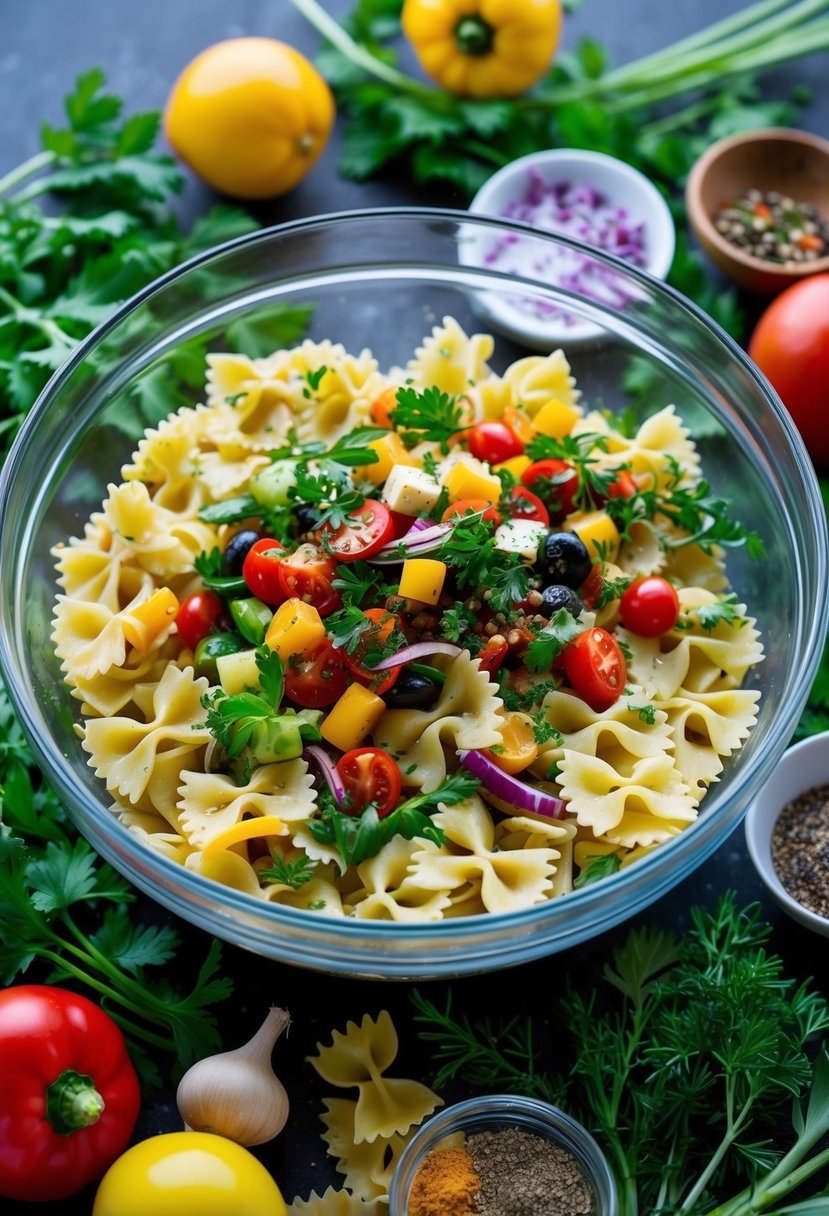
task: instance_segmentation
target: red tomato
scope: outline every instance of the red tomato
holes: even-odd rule
[[[506,508],[511,518],[542,523],[547,527],[550,523],[550,514],[541,499],[534,493],[522,485],[514,485],[510,491]]]
[[[348,751],[335,766],[351,799],[347,809],[350,814],[358,815],[371,803],[375,804],[379,818],[383,818],[395,808],[400,798],[402,783],[399,768],[387,753],[376,747],[365,747]]]
[[[373,608],[364,611],[364,615],[372,623],[360,636],[358,646],[351,654],[344,650],[341,653],[345,664],[358,681],[369,686],[374,693],[379,696],[393,686],[399,675],[401,668],[396,667],[377,673],[370,667],[364,665],[363,660],[368,651],[384,644],[390,637],[395,627],[402,630],[402,622],[399,616],[382,608]]]
[[[562,655],[565,674],[574,691],[598,714],[614,704],[624,690],[627,672],[624,656],[615,638],[603,628],[593,627],[580,634],[565,647]]]
[[[492,465],[501,463],[524,452],[524,445],[512,428],[502,421],[484,421],[476,424],[466,433],[469,450],[473,456]]]
[[[508,653],[509,647],[505,640],[495,642],[490,638],[479,653],[478,657],[480,661],[479,665],[481,670],[493,675],[498,672],[504,659]]]
[[[497,527],[502,521],[502,517],[490,500],[475,498],[467,498],[459,501],[447,507],[442,516],[441,522],[445,523],[462,518],[465,514],[483,512],[482,519],[491,522]]]
[[[619,608],[623,625],[633,633],[645,637],[658,637],[675,626],[679,613],[679,599],[674,586],[662,576],[646,576],[633,581],[621,596]]]
[[[378,500],[366,499],[362,506],[351,515],[348,520],[335,529],[323,528],[327,547],[337,560],[346,562],[369,558],[394,538],[394,525],[388,508]]]
[[[285,668],[285,692],[290,699],[304,708],[317,709],[334,704],[345,690],[348,676],[340,654],[327,637],[310,651],[290,658]]]
[[[608,488],[608,498],[631,498],[638,492],[638,486],[632,474],[629,470],[622,469],[618,471],[617,477]]]
[[[244,560],[242,574],[252,595],[271,606],[280,605],[287,597],[279,582],[278,573],[281,562],[286,553],[284,546],[274,538],[265,537],[255,542],[249,550]]]
[[[217,627],[224,610],[222,601],[213,591],[206,589],[189,595],[181,604],[175,617],[178,632],[186,646],[193,649]]]
[[[533,462],[523,473],[521,479],[523,486],[534,488],[548,506],[551,520],[558,521],[575,510],[575,497],[579,487],[579,478],[575,469],[567,461],[551,458]]]
[[[400,512],[389,510],[389,514],[392,522],[393,532],[393,539],[400,539],[410,530],[414,521],[412,516],[404,514]]]
[[[342,606],[342,598],[332,584],[336,573],[336,561],[313,544],[305,543],[277,564],[277,575],[283,600],[296,597],[316,607],[321,616],[328,615]]]
[[[783,291],[767,308],[760,318],[749,343],[748,353],[775,388],[798,428],[815,464],[822,468],[829,468],[829,426],[827,422],[827,406],[829,390],[829,274],[818,274],[804,279]]]

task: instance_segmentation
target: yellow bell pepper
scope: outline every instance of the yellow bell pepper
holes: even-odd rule
[[[553,398],[541,408],[535,416],[533,421],[536,429],[539,433],[557,439],[561,439],[570,434],[575,424],[581,416],[579,410],[568,404]]]
[[[410,558],[404,562],[399,588],[399,595],[403,598],[431,605],[437,604],[443,587],[447,571],[446,564],[438,560]]]
[[[471,498],[485,499],[493,503],[498,503],[502,490],[500,479],[494,474],[489,474],[463,461],[458,461],[443,478],[443,484],[449,494],[450,502],[454,503]]]
[[[454,94],[476,98],[517,96],[525,92],[546,73],[558,44],[562,21],[561,0],[405,0],[401,16],[403,30],[413,47],[425,72],[443,88]]]
[[[131,609],[122,616],[123,632],[127,642],[143,655],[163,632],[171,627],[179,608],[179,603],[174,593],[168,588],[159,588],[147,600]]]
[[[321,725],[320,730],[322,737],[328,742],[342,751],[348,751],[357,746],[373,729],[387,708],[382,699],[360,684],[353,684],[343,693]]]
[[[567,517],[561,526],[563,530],[575,532],[586,546],[592,558],[611,563],[617,556],[621,541],[620,535],[614,522],[602,509],[588,513],[573,513]]]
[[[361,466],[360,473],[377,486],[386,480],[394,467],[399,465],[411,467],[417,467],[418,462],[410,455],[398,433],[391,430],[388,435],[371,442],[367,446],[369,451],[373,452],[378,458],[374,463]]]
[[[266,633],[265,643],[271,650],[276,651],[284,662],[292,656],[309,652],[321,641],[325,634],[325,627],[316,608],[293,596],[280,606],[276,611]]]
[[[202,851],[204,858],[209,859],[217,856],[225,850],[237,844],[253,839],[271,836],[285,835],[287,830],[282,820],[272,815],[264,815],[243,820],[219,833],[207,842]]]

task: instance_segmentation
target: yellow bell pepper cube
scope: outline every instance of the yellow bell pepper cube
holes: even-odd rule
[[[345,752],[357,746],[373,729],[386,709],[386,705],[381,698],[362,685],[355,683],[348,688],[334,705],[330,712],[321,725],[320,730],[323,738],[332,745]]]
[[[532,462],[529,456],[523,455],[519,455],[493,466],[493,472],[500,473],[502,470],[507,472],[519,482],[522,475]]]
[[[160,588],[145,601],[131,609],[123,617],[123,632],[127,642],[142,654],[146,652],[161,634],[171,627],[179,608],[178,599],[169,588]]]
[[[202,858],[207,859],[215,857],[231,846],[256,838],[285,835],[287,830],[282,820],[272,815],[264,815],[243,820],[212,837],[202,849]]]
[[[216,667],[221,687],[227,694],[232,696],[250,689],[257,690],[259,686],[259,672],[256,662],[255,649],[248,649],[226,655],[218,656],[216,660]]]
[[[450,502],[457,502],[470,498],[484,499],[494,503],[498,503],[502,490],[500,479],[495,475],[482,472],[459,460],[449,471],[443,480],[443,484],[448,491]]]
[[[393,431],[367,445],[368,450],[376,454],[378,458],[376,462],[359,467],[360,473],[377,486],[385,481],[394,467],[398,465],[417,467],[418,463],[407,450],[398,432]]]
[[[618,554],[621,538],[614,521],[602,510],[586,513],[573,513],[566,518],[561,526],[563,530],[575,532],[581,539],[593,558],[608,562],[613,562]]]
[[[292,656],[306,653],[315,648],[325,635],[325,627],[317,609],[296,597],[292,597],[280,606],[276,611],[265,635],[265,643],[271,650],[276,651],[284,662]]]
[[[570,405],[552,398],[538,412],[534,417],[533,422],[538,432],[549,437],[560,439],[570,434],[575,424],[581,416],[579,410]]]
[[[444,585],[447,569],[445,563],[436,560],[412,558],[404,562],[399,588],[399,595],[406,599],[416,600],[429,605],[436,605]]]

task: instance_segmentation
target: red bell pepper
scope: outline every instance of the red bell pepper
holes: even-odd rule
[[[0,993],[0,1197],[32,1201],[56,1200],[71,1195],[102,1174],[127,1145],[140,1109],[140,1089],[119,1028],[103,1011],[86,998],[58,988],[23,984]]]

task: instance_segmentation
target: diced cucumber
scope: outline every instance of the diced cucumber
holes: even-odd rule
[[[296,465],[294,461],[286,460],[277,460],[254,476],[250,483],[249,489],[251,494],[261,505],[273,507],[284,507],[289,505],[290,501],[288,492],[296,483]]]
[[[194,656],[194,672],[197,677],[205,677],[213,684],[218,683],[217,659],[221,656],[225,656],[237,653],[244,648],[242,639],[235,633],[229,632],[221,632],[209,635],[201,640],[197,645]]]

